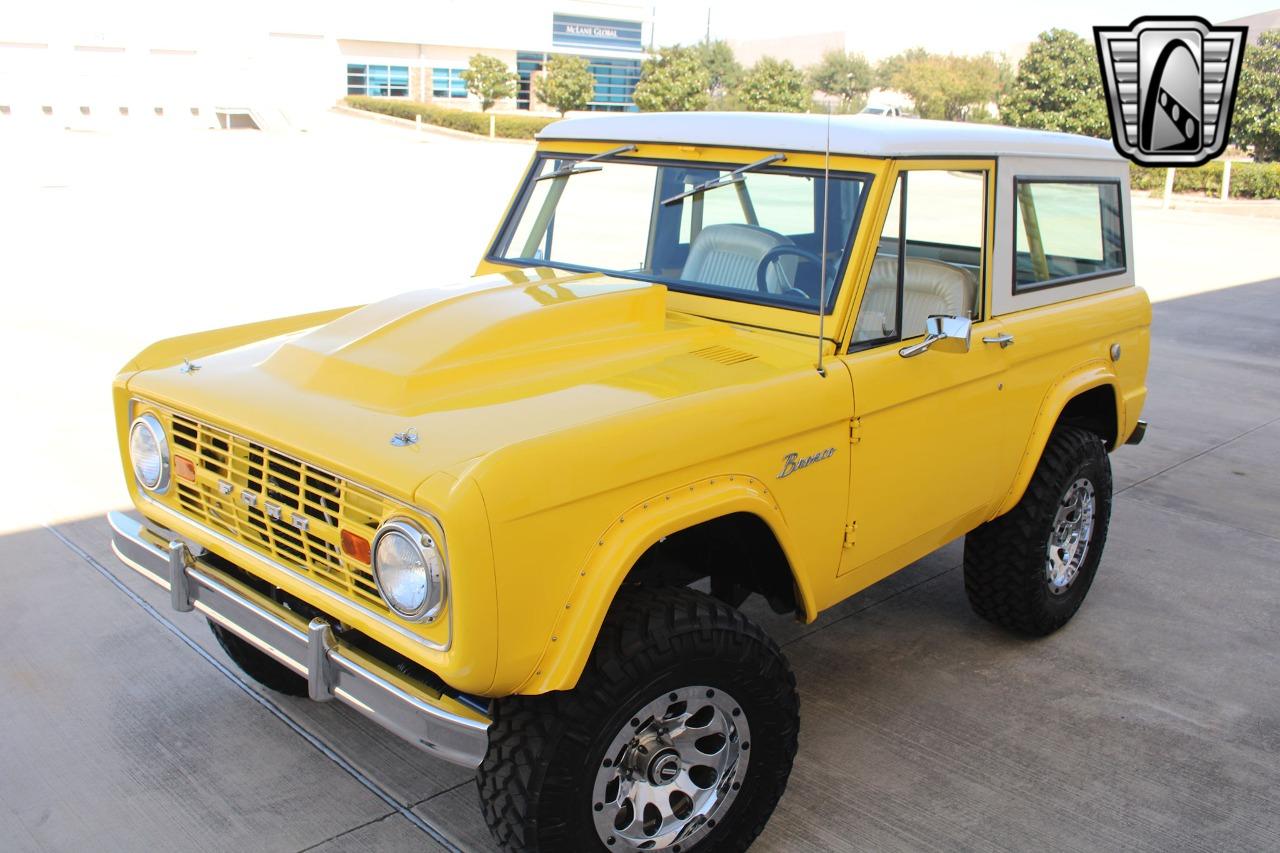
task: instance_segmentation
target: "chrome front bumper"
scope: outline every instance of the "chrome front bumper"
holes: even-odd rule
[[[478,767],[487,751],[490,720],[461,701],[412,682],[373,658],[336,640],[329,623],[319,617],[306,624],[303,618],[221,572],[202,558],[205,553],[118,512],[107,515],[114,533],[112,547],[120,561],[170,592],[172,607],[179,611],[197,610],[308,680],[309,696],[318,701],[339,700],[427,752],[445,760],[468,767]]]

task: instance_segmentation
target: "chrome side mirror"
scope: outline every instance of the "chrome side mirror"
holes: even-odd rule
[[[940,352],[960,353],[969,352],[971,342],[972,320],[966,317],[939,315],[930,315],[926,321],[926,336],[921,342],[899,349],[900,357],[910,358],[936,347]]]

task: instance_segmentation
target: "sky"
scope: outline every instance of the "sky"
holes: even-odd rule
[[[834,2],[819,0],[618,0],[656,22],[656,44],[692,43],[705,37],[709,10],[712,37],[737,41],[831,32],[845,32],[847,49],[877,60],[917,45],[936,52],[966,54],[990,52],[1018,57],[1041,31],[1061,26],[1089,37],[1094,25],[1126,25],[1143,14],[1199,14],[1218,22],[1275,9],[1280,0],[1083,0],[1071,3],[1042,0],[995,0],[983,4],[956,0],[897,0],[893,2]],[[387,0],[364,5],[344,0],[224,0],[201,4],[176,4],[169,0],[42,0],[36,3],[0,2],[0,42],[31,37],[49,29],[105,34],[190,29],[194,37],[214,31],[233,36],[249,27],[313,29],[319,33],[339,29],[348,37],[367,37],[349,32],[353,24],[365,25],[380,38],[393,33],[405,41],[428,43],[442,29],[465,31],[481,47],[496,22],[517,27],[544,27],[547,10],[571,8],[580,14],[618,15],[617,3],[593,0]]]
[[[914,46],[949,53],[1018,52],[1042,31],[1059,26],[1090,37],[1094,25],[1126,25],[1141,15],[1198,15],[1217,23],[1277,8],[1280,0],[1140,0],[1080,0],[1070,3],[1039,0],[998,0],[981,4],[951,0],[919,0],[885,3],[822,2],[811,0],[654,0],[657,44],[689,43],[704,37],[710,8],[712,37],[733,40],[768,38],[818,32],[845,31],[847,48],[876,60]]]

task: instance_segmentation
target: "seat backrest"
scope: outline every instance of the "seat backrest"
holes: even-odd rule
[[[782,235],[765,228],[744,224],[722,223],[704,227],[693,241],[681,278],[686,281],[752,291],[758,290],[757,271],[760,263],[768,251],[780,245],[791,245],[792,241]],[[788,254],[771,263],[766,274],[766,283],[770,293],[783,293],[793,285],[798,260],[796,256]]]
[[[903,339],[923,334],[927,317],[931,315],[971,316],[976,299],[977,286],[975,277],[967,270],[944,262],[925,258],[907,258],[904,269],[903,294]],[[876,255],[854,334],[854,341],[872,340],[893,334],[893,326],[896,320],[897,257],[892,255]]]

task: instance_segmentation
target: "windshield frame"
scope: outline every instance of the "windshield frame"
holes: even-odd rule
[[[639,272],[605,269],[561,261],[512,257],[499,253],[499,248],[508,244],[533,194],[542,165],[548,161],[565,160],[565,166],[592,156],[582,152],[539,148],[526,169],[519,187],[489,246],[484,260],[497,265],[525,268],[546,268],[581,274],[594,274],[663,285],[674,292],[764,308],[783,309],[794,313],[818,316],[818,307],[769,294],[690,282]],[[826,317],[836,315],[838,298],[852,261],[857,238],[861,230],[876,176],[873,172],[834,167],[830,172],[832,179],[858,181],[861,186],[848,234],[841,241],[838,234],[828,233],[829,245],[840,245],[842,251],[840,263],[826,283]],[[715,169],[730,172],[760,158],[758,154],[743,162],[673,156],[620,156],[609,159],[608,164],[629,163],[652,166],[686,166],[697,169]],[[823,178],[822,168],[779,165],[753,170],[750,174],[773,174],[815,178]],[[590,173],[570,173],[563,180],[590,180]],[[706,190],[713,193],[717,186]]]

